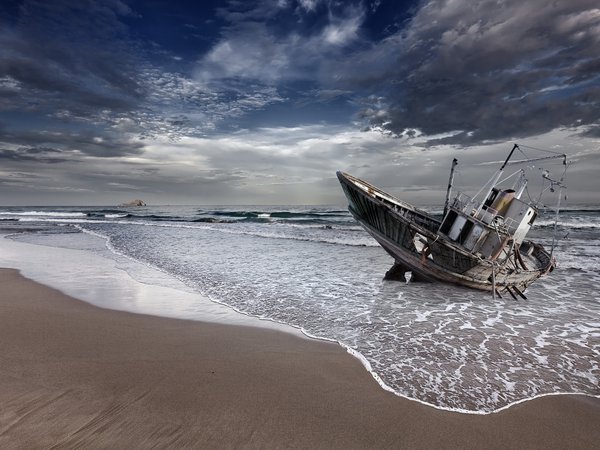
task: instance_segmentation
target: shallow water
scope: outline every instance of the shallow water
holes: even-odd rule
[[[233,208],[166,207],[125,210],[77,208],[0,211],[0,218],[19,220],[10,226],[50,225],[63,224],[42,233],[22,235],[15,239],[66,247],[74,236],[63,231],[79,231],[103,237],[113,255],[123,255],[175,277],[192,290],[254,316],[272,319],[302,328],[309,335],[338,341],[363,357],[381,383],[398,394],[446,409],[475,412],[491,412],[522,400],[549,393],[583,393],[600,396],[600,296],[596,287],[600,281],[600,213],[591,209],[563,213],[558,229],[561,240],[556,250],[559,266],[551,275],[533,284],[527,291],[528,300],[494,299],[488,294],[446,285],[382,281],[382,277],[393,260],[340,208],[255,207]],[[536,233],[547,247],[552,243],[546,238],[554,222],[541,216]]]

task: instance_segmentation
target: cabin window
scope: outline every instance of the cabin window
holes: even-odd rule
[[[441,227],[440,228],[440,232],[444,234],[448,234],[457,216],[457,212],[450,210],[452,211],[449,211]]]
[[[537,216],[537,213],[533,212],[535,211],[531,211],[528,213],[532,215],[531,216],[527,224],[531,226],[534,222]]]
[[[458,242],[462,244],[463,244],[472,228],[474,224],[472,221],[468,220],[464,225],[462,229],[458,238]]]

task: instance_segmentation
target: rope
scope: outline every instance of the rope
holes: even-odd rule
[[[564,181],[566,177],[566,173],[568,166],[566,164],[563,173],[559,182],[558,183],[560,187],[559,192],[556,209],[555,216],[551,249],[550,254],[550,258],[552,258],[556,243],[557,227],[559,215],[561,200],[563,195],[563,191],[566,187],[564,185]]]
[[[494,262],[491,262],[492,266],[492,273],[493,295],[493,299],[496,300],[496,284],[495,271],[495,267]]]
[[[519,144],[519,148],[523,147],[538,151],[562,156],[563,154],[564,153],[552,151],[535,147]]]

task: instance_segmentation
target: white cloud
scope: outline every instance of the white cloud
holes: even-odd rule
[[[358,38],[358,31],[363,19],[362,14],[358,13],[356,14],[344,19],[333,19],[331,23],[323,30],[322,37],[329,45],[340,46],[346,45],[354,41]]]
[[[283,77],[290,68],[289,56],[286,51],[294,40],[292,36],[288,41],[276,42],[263,27],[252,27],[252,30],[246,30],[245,33],[220,42],[203,58],[196,73],[197,77],[200,81],[207,82],[224,78],[242,78],[262,81],[268,83],[275,81]]]
[[[298,29],[292,28],[284,35],[274,33],[265,21],[245,20],[235,16],[238,21],[223,36],[198,62],[195,74],[197,80],[204,83],[216,83],[234,78],[269,84],[301,79],[314,80],[320,71],[320,67],[339,56],[346,46],[359,40],[359,29],[364,19],[364,12],[360,8],[347,7],[341,15],[329,14],[327,25],[308,36],[302,34],[300,24]],[[301,6],[308,11],[316,6],[316,2],[307,1]]]
[[[5,76],[1,78],[0,79],[0,90],[7,91],[20,91],[21,89],[20,82],[16,80],[10,76]]]
[[[60,165],[41,165],[22,161],[16,162],[5,160],[0,182],[7,193],[24,189],[24,193],[43,186],[54,192],[63,190],[79,197],[65,197],[65,201],[89,203],[93,195],[96,203],[117,204],[133,189],[137,196],[151,203],[210,204],[284,204],[292,202],[303,204],[344,204],[344,198],[335,177],[335,170],[343,170],[365,179],[413,204],[442,204],[451,160],[458,156],[457,189],[473,193],[486,181],[495,168],[481,163],[501,159],[510,149],[508,143],[473,147],[466,151],[458,151],[452,146],[442,145],[424,150],[422,146],[427,137],[390,138],[376,131],[362,132],[348,126],[311,125],[291,127],[271,127],[205,137],[186,137],[174,142],[165,137],[147,140],[144,154],[115,158],[84,157],[85,171],[81,170],[81,162],[66,162]],[[598,142],[590,148],[590,141],[572,140],[579,129],[564,130],[549,133],[520,143],[565,152],[575,161],[567,181],[572,199],[586,199],[581,193],[597,191],[595,171],[599,161]],[[45,197],[37,191],[38,199],[43,202]]]
[[[313,11],[317,8],[316,7],[319,2],[319,0],[299,0],[299,3],[302,8],[307,11]]]

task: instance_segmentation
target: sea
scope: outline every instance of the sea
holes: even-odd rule
[[[600,397],[600,208],[591,206],[570,207],[560,212],[556,224],[554,210],[542,211],[528,237],[552,249],[559,265],[552,273],[532,284],[526,291],[527,300],[503,297],[447,284],[388,281],[382,278],[394,261],[353,219],[343,206],[152,206],[140,207],[0,207],[0,227],[8,240],[48,247],[76,249],[132,263],[123,267],[146,284],[169,284],[174,279],[184,289],[230,307],[237,313],[291,326],[310,337],[338,342],[363,363],[382,387],[398,395],[447,410],[481,414],[491,413],[539,396],[574,393]],[[179,317],[196,319],[194,304],[178,305],[166,301],[148,313],[168,316],[177,310]],[[144,275],[144,270],[161,272],[162,277]],[[428,208],[431,214],[440,214],[442,208]]]

